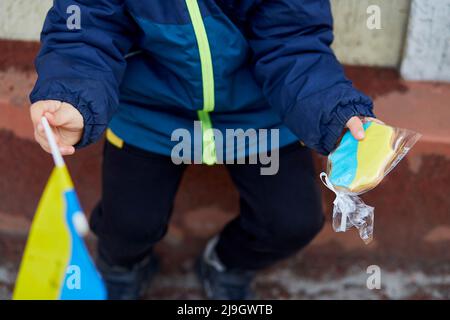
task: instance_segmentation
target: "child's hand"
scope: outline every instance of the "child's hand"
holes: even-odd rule
[[[72,155],[75,151],[74,145],[80,141],[83,133],[84,121],[82,116],[76,108],[67,103],[54,100],[43,100],[33,104],[30,109],[31,119],[33,123],[35,139],[41,146],[46,151],[50,153],[50,149],[41,121],[41,119],[44,115],[47,119],[54,132],[56,141],[62,155]]]
[[[360,117],[354,116],[347,122],[346,126],[350,131],[352,135],[356,140],[360,140],[364,139],[365,135],[365,133],[363,127],[363,123],[367,121],[375,121],[379,123],[384,123],[379,120],[372,118],[366,118],[362,120]]]

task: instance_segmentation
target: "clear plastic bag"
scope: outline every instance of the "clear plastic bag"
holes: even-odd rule
[[[353,227],[357,229],[362,240],[367,244],[373,240],[374,208],[365,204],[358,195],[362,194],[376,187],[383,179],[403,158],[420,138],[421,134],[406,129],[391,127],[375,120],[364,120],[365,137],[361,142],[354,139],[350,132],[345,133],[337,148],[328,156],[327,171],[320,174],[321,181],[332,191],[336,194],[333,211],[333,229],[337,232],[344,232]]]

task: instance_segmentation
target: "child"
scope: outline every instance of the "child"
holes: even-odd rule
[[[225,133],[227,129],[246,130],[276,129],[277,134],[269,137],[278,143],[270,151],[278,153],[278,172],[273,175],[261,175],[262,163],[226,164],[227,168],[240,194],[240,215],[228,224],[219,235],[210,241],[198,261],[198,272],[208,297],[215,299],[248,299],[253,297],[250,284],[257,271],[293,254],[308,244],[321,229],[323,218],[310,151],[299,142],[323,154],[330,153],[346,126],[358,140],[365,136],[359,117],[372,117],[372,101],[353,87],[330,48],[333,37],[329,0],[89,0],[56,0],[48,14],[41,36],[42,47],[35,63],[39,78],[31,95],[31,113],[37,142],[48,152],[48,146],[39,120],[44,115],[53,127],[62,153],[66,156],[99,139],[107,128],[107,140],[104,151],[102,197],[91,218],[91,227],[98,237],[98,265],[112,299],[136,299],[157,268],[157,259],[151,251],[166,232],[176,191],[186,165],[175,163],[172,151],[176,144],[171,134],[180,127],[194,133],[195,121],[202,120],[201,158],[205,164],[215,164],[220,153],[247,159],[257,152],[269,151],[258,140],[256,147],[247,142],[237,147],[221,149],[210,129]],[[69,24],[78,11],[79,27]],[[194,158],[198,146],[194,144]]]

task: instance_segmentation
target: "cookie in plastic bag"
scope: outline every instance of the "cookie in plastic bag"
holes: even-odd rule
[[[401,160],[421,137],[418,133],[405,129],[392,127],[376,121],[366,121],[363,125],[365,132],[365,138],[359,142],[348,131],[343,137],[336,149],[328,156],[327,173],[322,172],[320,176],[324,184],[336,194],[333,211],[333,227],[336,232],[344,232],[352,227],[357,228],[361,237],[365,243],[369,243],[373,238],[374,208],[367,205],[357,196],[376,187],[383,179]]]

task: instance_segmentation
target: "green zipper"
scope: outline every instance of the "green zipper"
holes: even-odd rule
[[[214,76],[211,52],[207,34],[200,10],[197,0],[185,0],[193,26],[198,45],[202,71],[203,93],[203,110],[198,111],[199,118],[202,123],[202,138],[203,144],[202,157],[203,163],[210,165],[216,164],[216,153],[213,130],[209,112],[213,112],[215,105],[215,91]]]

